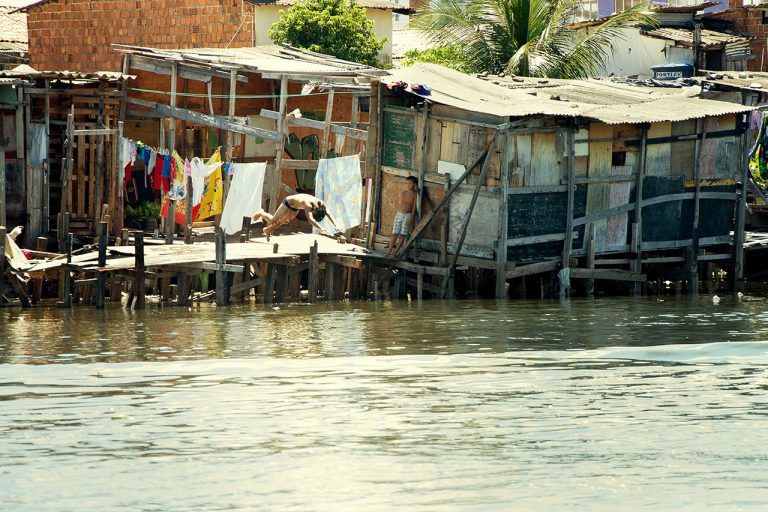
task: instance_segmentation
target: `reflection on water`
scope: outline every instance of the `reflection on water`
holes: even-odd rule
[[[2,511],[377,510],[762,510],[768,499],[768,437],[766,430],[768,375],[768,311],[761,300],[724,297],[719,306],[705,297],[665,300],[639,299],[497,302],[356,303],[306,306],[126,310],[0,310],[0,505]]]
[[[69,311],[49,308],[0,309],[0,362],[19,363],[147,361],[257,357],[302,358],[397,354],[501,353],[513,350],[580,349],[614,345],[648,345],[765,339],[768,334],[768,314],[761,299],[727,297],[715,306],[708,297],[658,300],[652,298],[557,301],[508,301],[344,303],[312,306],[296,304],[267,308],[259,306],[218,308],[212,307],[150,309],[134,312],[118,308],[100,310],[80,306]]]

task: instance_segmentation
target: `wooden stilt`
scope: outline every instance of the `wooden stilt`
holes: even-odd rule
[[[190,280],[188,274],[183,272],[179,272],[176,274],[177,278],[177,306],[188,306],[189,302],[190,288]]]
[[[5,246],[5,241],[7,233],[7,229],[4,225],[0,225],[0,248],[3,248],[0,252],[0,295],[3,295],[5,276],[6,267]]]
[[[640,159],[640,164],[635,185],[635,204],[637,205],[635,211],[635,221],[632,226],[631,252],[630,259],[630,270],[639,273],[642,271],[642,237],[643,213],[642,208],[644,179],[647,165],[647,149],[648,127],[643,125],[641,138]],[[642,283],[633,283],[632,290],[634,295],[639,295],[642,290]]]
[[[264,286],[264,296],[263,298],[264,304],[273,304],[274,300],[274,295],[276,276],[276,264],[268,263],[266,273],[266,282]]]
[[[279,303],[286,303],[286,297],[288,277],[288,267],[284,265],[280,265],[276,270],[276,278],[275,276],[276,284],[276,301]]]
[[[418,301],[422,301],[423,297],[423,280],[424,276],[422,273],[418,273],[417,276],[417,299]]]
[[[336,264],[329,262],[325,262],[324,287],[324,296],[326,301],[333,301],[334,299],[333,295],[334,291],[334,276]]]
[[[67,257],[67,264],[63,266],[63,275],[62,279],[63,283],[63,300],[56,305],[63,308],[71,308],[73,299],[72,292],[72,282],[70,265],[72,261],[73,234],[69,233],[67,237],[66,247]]]
[[[44,283],[45,279],[41,278],[39,279],[35,279],[32,286],[32,303],[37,304],[41,300]],[[38,237],[37,239],[36,250],[39,251],[47,251],[47,237]],[[0,241],[4,238],[0,237]],[[2,275],[1,271],[0,275]]]
[[[228,304],[227,281],[227,273],[222,270],[216,270],[216,304],[219,306],[223,306]],[[221,228],[216,228],[216,244],[215,248],[217,266],[222,266],[226,264],[226,236],[224,232]]]
[[[98,261],[97,265],[102,268],[106,266],[107,246],[107,223],[102,221],[98,225]],[[96,308],[104,308],[106,289],[106,272],[98,271],[97,280],[97,287]]]
[[[588,227],[588,234],[585,242],[586,256],[586,267],[590,269],[595,269],[595,238],[596,228],[594,223],[590,223]],[[594,295],[594,287],[595,283],[594,279],[584,279],[585,289],[586,296],[590,296]]]
[[[135,298],[134,305],[134,309],[142,309],[145,305],[145,272],[144,249],[144,233],[139,231],[134,233],[135,256],[134,293]]]
[[[316,240],[310,248],[308,278],[308,284],[307,288],[309,295],[308,301],[312,303],[316,302],[318,283],[319,266],[318,251],[318,244]]]

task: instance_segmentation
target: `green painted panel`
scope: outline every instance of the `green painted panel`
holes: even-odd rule
[[[16,103],[17,99],[17,91],[10,85],[0,85],[0,103],[5,103],[9,104]]]
[[[642,211],[642,238],[643,242],[654,241],[670,241],[679,239],[682,225],[682,201],[673,201],[644,207]],[[648,199],[660,196],[684,192],[684,180],[683,176],[664,177],[646,176],[643,181],[643,198]]]
[[[416,135],[415,131],[416,117],[412,115],[408,115],[391,112],[384,112],[382,160],[382,165],[409,170],[413,170],[414,151],[416,146]]]

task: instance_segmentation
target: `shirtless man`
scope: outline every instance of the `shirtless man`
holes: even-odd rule
[[[414,226],[417,199],[418,179],[413,176],[409,176],[406,180],[406,190],[402,192],[400,208],[395,217],[393,224],[392,235],[388,245],[386,256],[391,257],[395,255],[406,239]]]
[[[253,223],[263,219],[268,226],[263,229],[268,242],[273,231],[281,225],[287,223],[298,215],[301,210],[304,210],[308,221],[313,226],[319,229],[322,234],[328,235],[327,231],[319,224],[326,216],[336,229],[334,236],[339,236],[341,232],[331,214],[327,211],[325,203],[316,197],[308,194],[297,194],[285,197],[282,202],[274,214],[272,215],[261,209],[252,216]]]

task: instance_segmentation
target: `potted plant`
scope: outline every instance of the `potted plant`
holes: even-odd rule
[[[161,207],[159,204],[152,201],[145,201],[134,207],[130,205],[126,205],[124,209],[125,219],[126,226],[146,230],[153,229],[156,222],[159,222]]]

